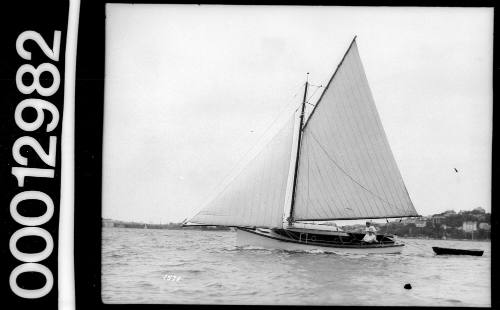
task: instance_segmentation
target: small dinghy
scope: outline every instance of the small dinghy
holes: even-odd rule
[[[437,255],[467,255],[478,256],[482,256],[484,251],[483,250],[471,249],[456,249],[450,248],[432,247],[432,248],[436,254]]]

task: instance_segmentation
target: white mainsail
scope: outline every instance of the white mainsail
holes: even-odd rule
[[[285,125],[245,167],[221,193],[188,222],[195,224],[237,226],[282,227],[282,219],[288,180],[291,154],[294,124],[294,116]]]
[[[390,148],[378,114],[358,52],[354,39],[345,56],[314,109],[303,129],[295,194],[295,201],[292,215],[294,220],[319,220],[398,217],[418,215],[411,201]]]

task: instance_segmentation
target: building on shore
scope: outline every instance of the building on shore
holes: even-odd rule
[[[477,231],[477,224],[479,224],[475,221],[464,221],[462,226],[462,230],[465,232],[470,232]]]

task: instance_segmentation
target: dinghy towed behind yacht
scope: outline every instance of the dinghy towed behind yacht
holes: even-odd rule
[[[206,206],[184,225],[218,225],[236,227],[238,246],[250,245],[274,249],[297,250],[321,250],[338,253],[399,253],[404,245],[388,235],[377,235],[377,241],[373,243],[362,242],[363,233],[345,232],[335,226],[318,224],[325,221],[342,220],[382,219],[419,216],[409,196],[384,132],[363,68],[354,37],[346,52],[309,116],[305,120],[305,108],[309,83],[305,83],[302,104],[279,131],[232,181]]]

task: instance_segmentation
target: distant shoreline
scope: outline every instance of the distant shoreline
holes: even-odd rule
[[[232,229],[230,227],[222,226],[189,226],[183,227],[181,223],[159,224],[153,224],[122,222],[109,222],[107,223],[103,223],[102,228],[119,228],[142,229],[146,229],[150,230],[154,229],[161,230],[192,230],[213,231],[228,231]]]
[[[164,227],[160,228],[156,227],[147,228],[141,227],[125,227],[117,226],[107,227],[105,226],[101,228],[118,228],[133,229],[164,230],[192,230],[215,231],[236,231],[227,227],[215,226],[216,227],[208,226],[194,226],[182,227],[178,226],[170,227]],[[491,239],[476,239],[472,240],[470,239],[448,238],[444,239],[440,238],[420,237],[407,237],[397,236],[398,239],[405,239],[428,240],[439,240],[458,241],[462,241],[485,242],[491,242]]]
[[[453,241],[465,241],[484,242],[491,242],[491,239],[473,239],[475,240],[467,239],[449,238],[443,239],[439,238],[435,238],[409,237],[405,237],[397,236],[398,239],[410,239],[429,240],[441,240],[448,241],[446,240]]]

